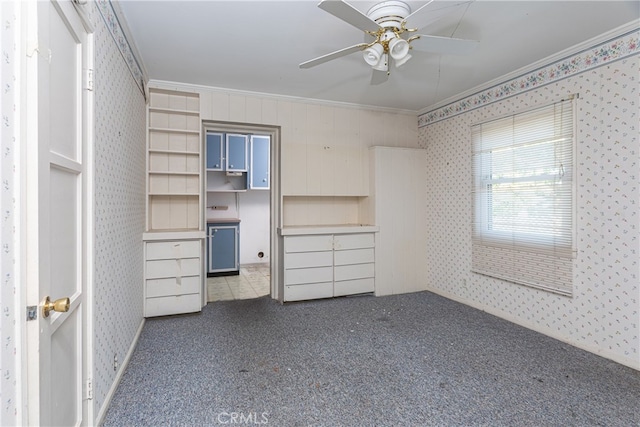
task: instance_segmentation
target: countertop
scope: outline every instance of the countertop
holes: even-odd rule
[[[242,221],[238,218],[218,218],[212,219],[214,218],[210,219],[207,219],[207,224],[216,223],[239,223]]]
[[[160,230],[156,231],[152,230],[143,233],[143,241],[166,240],[176,240],[199,239],[203,239],[207,236],[204,230],[197,230],[177,229],[174,230]]]
[[[282,236],[301,235],[324,234],[340,234],[363,233],[378,232],[380,226],[364,224],[337,224],[335,225],[319,225],[297,226],[287,226],[278,228],[278,233]]]

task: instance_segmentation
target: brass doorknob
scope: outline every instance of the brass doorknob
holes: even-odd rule
[[[48,317],[51,311],[62,312],[68,312],[70,305],[70,299],[67,297],[58,299],[52,302],[49,296],[47,296],[43,305],[43,315],[45,318]]]

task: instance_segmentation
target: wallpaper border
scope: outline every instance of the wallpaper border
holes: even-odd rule
[[[98,10],[100,14],[124,59],[137,85],[145,97],[145,78],[142,69],[119,21],[116,13],[110,0],[97,0]]]
[[[482,90],[474,94],[448,104],[418,116],[418,127],[420,128],[512,96],[520,94],[539,87],[603,65],[624,58],[640,53],[640,29],[637,28],[626,33],[539,68],[520,76]]]

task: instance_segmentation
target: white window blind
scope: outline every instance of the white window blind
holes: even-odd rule
[[[472,268],[475,272],[567,295],[572,293],[574,245],[574,100],[566,100],[545,107],[472,126],[474,191],[472,251]]]

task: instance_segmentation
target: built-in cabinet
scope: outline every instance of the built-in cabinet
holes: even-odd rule
[[[372,179],[371,187],[373,197],[369,198],[368,216],[362,220],[377,224],[381,229],[377,235],[376,266],[376,296],[397,294],[427,290],[429,265],[424,263],[424,249],[429,246],[427,234],[427,223],[423,213],[429,211],[426,201],[425,183],[429,183],[429,171],[426,151],[422,149],[391,147],[371,147],[370,152]]]
[[[256,190],[270,190],[270,150],[271,140],[270,136],[206,131],[205,139],[206,155],[206,173],[207,192],[214,192]]]
[[[203,229],[202,168],[202,149],[199,95],[195,93],[173,91],[150,88],[148,112],[147,161],[147,214],[146,231],[143,235],[145,268],[144,299],[145,303],[144,314],[148,317],[200,311],[203,304],[203,245],[205,234]]]
[[[301,144],[294,143],[283,146],[282,195],[290,196],[369,196],[368,148],[357,145],[342,144],[342,145],[328,143],[322,144]]]
[[[319,228],[295,228],[281,229],[280,233],[283,237],[283,262],[284,266],[283,283],[283,301],[293,301],[341,296],[374,292],[375,288],[375,234],[377,227],[337,227]]]
[[[172,238],[167,232],[158,240],[145,242],[145,279],[144,292],[145,298],[144,313],[145,317],[149,317],[201,311],[202,265],[201,259],[202,247],[202,239],[162,240]]]
[[[271,144],[270,136],[258,135],[251,135],[249,148],[250,154],[250,161],[248,179],[248,188],[254,190],[270,190],[270,180],[271,172],[270,168]]]
[[[238,220],[224,221],[226,222],[210,223],[207,224],[207,271],[208,275],[214,275],[222,273],[227,274],[239,272],[239,257],[240,253],[239,240],[240,225]]]
[[[206,170],[211,171],[246,172],[248,163],[248,135],[230,134],[206,131]]]

